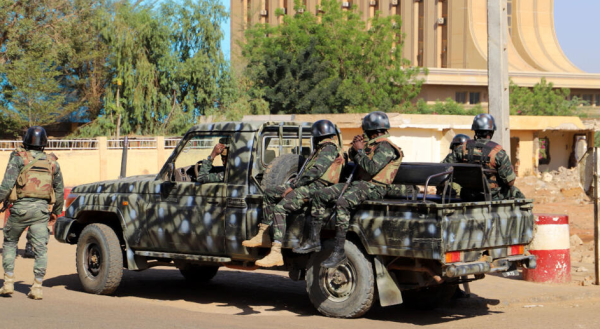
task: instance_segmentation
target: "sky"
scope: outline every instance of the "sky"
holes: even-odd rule
[[[600,73],[600,1],[596,0],[554,0],[554,10],[555,26],[557,37],[565,55],[578,67],[586,72],[593,73]],[[230,56],[230,25],[229,20],[223,26],[225,37],[223,41],[223,51],[228,59]],[[220,0],[229,12],[230,6],[230,0]]]

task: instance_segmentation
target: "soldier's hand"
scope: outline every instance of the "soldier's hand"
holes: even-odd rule
[[[53,214],[51,214],[49,220],[48,224],[51,226],[55,226],[54,225],[57,219],[57,215]]]
[[[211,153],[211,159],[214,159],[216,156],[221,154],[225,148],[225,145],[220,143],[217,143],[214,147]]]
[[[357,141],[361,141],[364,140],[363,136],[361,135],[356,135],[353,139],[352,144]]]
[[[366,142],[362,139],[361,139],[353,142],[352,147],[355,151],[357,151],[365,148]]]
[[[290,187],[289,187],[283,192],[282,196],[283,198],[287,197],[285,196],[294,190]]]

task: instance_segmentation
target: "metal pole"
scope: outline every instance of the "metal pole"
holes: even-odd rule
[[[120,178],[125,178],[126,176],[127,159],[128,149],[128,136],[125,136],[123,145],[122,158]]]
[[[495,119],[497,129],[493,137],[493,141],[500,144],[509,155],[510,155],[509,98],[508,54],[508,45],[507,0],[487,0],[488,34],[488,83],[489,105],[489,112]]]
[[[600,286],[600,253],[599,249],[600,245],[600,218],[599,214],[600,206],[600,189],[598,176],[600,171],[598,167],[600,163],[598,160],[599,152],[599,148],[594,148],[593,157],[593,161],[594,169],[593,173],[594,203],[594,248],[595,256],[594,254],[595,272],[595,284]]]

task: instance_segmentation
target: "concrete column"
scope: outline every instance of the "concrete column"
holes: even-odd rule
[[[162,168],[166,160],[165,153],[165,137],[163,136],[158,136],[156,137],[157,149],[157,166],[159,172]]]
[[[508,55],[508,28],[507,23],[506,0],[487,0],[488,8],[487,12],[488,20],[488,79],[489,101],[489,113],[494,117],[497,128],[496,132],[493,137],[493,141],[502,145],[506,152],[510,155],[509,99]]]
[[[402,26],[401,30],[404,35],[403,42],[404,42],[403,51],[404,58],[408,59],[413,64],[411,65],[416,65],[416,58],[414,55],[416,51],[415,48],[415,27],[417,27],[417,32],[419,27],[415,25],[416,21],[413,16],[414,12],[415,4],[413,0],[401,0],[399,6],[401,6],[401,12]]]
[[[100,170],[99,175],[101,181],[103,180],[107,180],[108,178],[108,144],[107,137],[97,137],[98,146],[99,162],[99,166]]]
[[[436,62],[437,47],[437,43],[436,34],[439,29],[437,23],[437,1],[433,0],[428,1],[424,1],[424,46],[423,57],[424,55],[423,66],[426,67],[437,67]]]

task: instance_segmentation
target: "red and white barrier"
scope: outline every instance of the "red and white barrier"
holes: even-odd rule
[[[571,280],[570,242],[568,215],[546,214],[534,214],[535,220],[533,240],[529,247],[529,252],[537,257],[537,267],[534,269],[523,269],[523,275],[525,280],[534,282],[553,283],[565,283]]]

